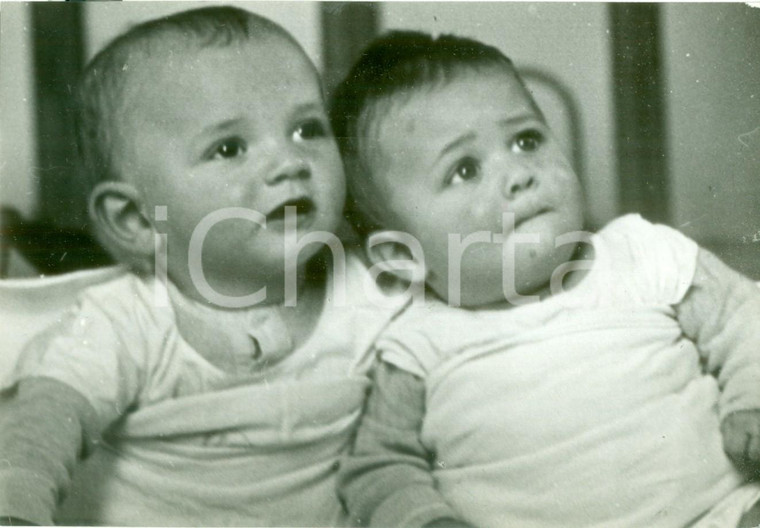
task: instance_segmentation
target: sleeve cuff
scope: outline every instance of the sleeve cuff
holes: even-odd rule
[[[442,518],[454,518],[458,517],[451,507],[447,504],[439,492],[430,487],[421,485],[405,487],[392,494],[374,513],[371,520],[371,525],[387,527],[420,527],[432,521]]]
[[[49,526],[53,524],[52,514],[55,508],[55,492],[53,484],[41,478],[33,472],[16,469],[8,469],[0,471],[0,515],[19,518],[43,526]]]
[[[719,417],[721,422],[730,414],[737,411],[760,409],[760,393],[757,389],[760,378],[760,365],[756,364],[746,365],[742,371],[734,374],[724,388],[721,396],[719,410]]]

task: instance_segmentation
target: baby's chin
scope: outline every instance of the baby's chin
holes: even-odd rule
[[[438,298],[450,306],[471,309],[506,308],[514,304],[515,298],[509,287],[504,288],[501,273],[494,270],[485,277],[481,273],[471,274],[464,272],[458,288],[455,280],[451,284],[430,282],[429,286]],[[525,286],[518,285],[517,292],[522,295],[527,295]]]
[[[440,298],[450,305],[471,309],[486,308],[506,308],[528,304],[541,300],[549,295],[552,276],[556,269],[570,258],[573,250],[572,245],[556,248],[541,247],[531,248],[527,246],[519,249],[514,261],[503,265],[500,255],[491,254],[489,258],[474,259],[468,263],[466,258],[462,265],[460,285],[456,292],[456,280],[449,285],[445,280],[430,286]]]
[[[548,280],[546,284],[537,287],[530,285],[519,285],[512,291],[506,291],[501,284],[493,285],[493,287],[467,288],[462,288],[459,307],[472,310],[485,309],[501,309],[514,307],[532,303],[541,300],[544,291],[548,285]],[[450,305],[454,305],[451,299],[444,300]]]

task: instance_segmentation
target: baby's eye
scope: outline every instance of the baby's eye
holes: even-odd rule
[[[326,124],[322,121],[318,119],[310,119],[298,125],[293,132],[293,140],[295,141],[316,139],[326,137],[328,134],[328,129]]]
[[[451,185],[455,185],[472,179],[478,176],[480,168],[478,161],[470,157],[468,157],[458,161],[450,173],[447,184]]]
[[[534,129],[519,132],[515,137],[512,144],[512,151],[517,153],[522,152],[535,152],[545,140],[543,133]]]
[[[225,159],[234,158],[244,154],[247,148],[245,141],[239,138],[227,138],[216,144],[212,149],[210,155],[211,159]]]

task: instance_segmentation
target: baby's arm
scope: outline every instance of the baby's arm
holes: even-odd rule
[[[455,526],[468,526],[456,520],[456,515],[436,489],[431,471],[429,454],[420,441],[420,430],[425,407],[425,388],[422,379],[381,361],[375,370],[374,382],[354,444],[339,473],[339,492],[355,523],[362,525],[391,526]]]
[[[695,341],[708,371],[717,376],[722,393],[720,403],[721,428],[726,452],[740,470],[749,476],[757,478],[760,474],[760,288],[750,280],[725,265],[716,257],[707,251],[700,249],[693,283],[685,298],[676,308],[679,321],[685,334]]]
[[[53,515],[63,489],[67,489],[75,463],[85,450],[96,424],[94,410],[84,397],[63,383],[47,378],[31,378],[20,381],[16,387],[8,390],[0,398],[0,514],[3,520],[12,518],[42,525],[52,525]]]

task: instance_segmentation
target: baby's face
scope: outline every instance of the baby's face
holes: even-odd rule
[[[245,290],[248,277],[282,274],[285,255],[296,248],[285,243],[284,206],[297,206],[297,238],[314,231],[334,231],[341,218],[345,189],[342,165],[326,116],[318,77],[307,56],[280,36],[270,36],[264,40],[223,46],[155,51],[155,55],[124,67],[135,68],[126,91],[118,164],[127,180],[137,187],[152,219],[155,206],[167,206],[168,220],[157,228],[168,235],[169,273],[188,273],[188,249],[193,232],[205,216],[226,208],[243,208],[259,212],[266,220],[266,229],[248,219],[232,218],[219,221],[208,231],[203,248],[204,273],[213,287],[215,278],[241,287],[225,294],[240,295],[254,293]],[[299,253],[300,263],[305,261],[320,248],[314,243]]]
[[[582,195],[578,179],[550,131],[534,108],[528,95],[517,79],[510,72],[494,69],[489,71],[463,72],[446,84],[413,94],[409,100],[392,104],[377,128],[376,138],[379,153],[370,158],[380,203],[385,203],[380,223],[414,235],[422,245],[428,273],[427,284],[443,298],[449,301],[448,274],[453,262],[449,257],[449,235],[455,234],[459,239],[478,232],[506,235],[508,242],[518,242],[520,234],[538,234],[539,243],[516,243],[514,258],[502,256],[502,245],[498,243],[477,243],[466,249],[461,261],[461,305],[481,306],[505,301],[502,284],[502,262],[515,276],[514,287],[519,294],[529,294],[545,288],[554,269],[571,257],[573,246],[554,247],[556,236],[582,228]],[[503,230],[503,213],[514,215],[514,229]]]

